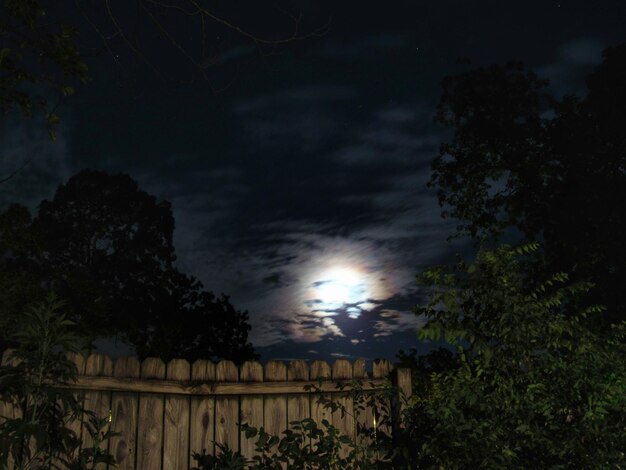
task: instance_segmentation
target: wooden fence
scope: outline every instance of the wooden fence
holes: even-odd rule
[[[317,402],[319,394],[305,391],[306,384],[318,386],[321,378],[323,395],[353,411],[353,404],[346,394],[337,392],[336,383],[349,381],[354,378],[363,379],[363,389],[372,394],[384,387],[386,379],[392,378],[400,391],[407,397],[411,395],[410,369],[399,369],[394,372],[388,360],[374,360],[371,377],[367,375],[365,361],[337,360],[331,365],[324,361],[315,361],[309,366],[305,361],[295,360],[287,364],[280,361],[270,361],[263,367],[259,362],[246,362],[239,368],[230,361],[213,362],[200,360],[191,365],[185,360],[175,359],[166,364],[159,359],[148,358],[141,362],[135,357],[124,357],[114,360],[99,353],[88,356],[73,355],[79,374],[75,388],[85,391],[85,407],[102,416],[109,416],[111,429],[121,434],[109,440],[109,451],[115,458],[119,470],[185,470],[195,465],[191,452],[214,454],[218,450],[212,441],[224,444],[248,457],[254,456],[254,439],[246,439],[237,424],[245,422],[280,437],[291,421],[312,418],[321,427],[321,420],[326,419],[343,433],[357,439],[354,418],[347,414],[342,418],[339,411],[332,412]],[[373,428],[375,410],[367,409],[357,419]],[[397,413],[404,405],[403,400],[395,400],[387,405]],[[83,447],[91,444],[85,430],[74,429],[84,438]],[[3,410],[0,402],[0,414],[11,415],[16,410]],[[392,429],[380,429],[390,434]]]

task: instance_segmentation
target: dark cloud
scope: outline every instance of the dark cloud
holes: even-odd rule
[[[537,72],[540,77],[549,80],[551,89],[558,97],[568,94],[575,94],[583,97],[586,93],[586,88],[584,77],[592,71],[594,67],[602,61],[602,50],[607,46],[598,38],[585,37],[572,40],[563,44],[557,49],[554,62],[538,67]]]

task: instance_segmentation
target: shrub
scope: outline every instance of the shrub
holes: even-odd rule
[[[216,444],[221,452],[216,456],[194,453],[193,457],[199,466],[191,470],[245,469],[256,470],[281,469],[285,468],[306,470],[315,469],[343,470],[348,469],[365,469],[407,468],[409,451],[403,444],[401,429],[395,429],[394,437],[380,430],[381,426],[391,428],[391,409],[389,405],[397,389],[389,385],[375,394],[369,394],[363,390],[363,383],[360,379],[345,383],[338,383],[337,388],[341,393],[349,384],[350,390],[345,392],[354,402],[354,415],[340,404],[322,396],[317,401],[332,412],[338,411],[342,417],[346,414],[351,415],[356,422],[357,442],[342,433],[326,420],[322,420],[322,429],[312,418],[291,422],[291,429],[284,431],[282,438],[268,434],[262,426],[259,430],[243,422],[240,427],[247,439],[256,438],[255,449],[259,454],[247,460],[238,452],[234,452],[226,446]],[[374,426],[364,425],[358,422],[358,418],[365,408],[375,409],[379,419]],[[305,390],[317,393],[322,390],[314,386],[306,386]]]
[[[567,273],[558,273],[545,280],[533,279],[525,273],[523,257],[537,256],[538,243],[514,248],[505,245],[494,251],[479,250],[474,263],[459,262],[454,269],[433,267],[419,276],[420,282],[432,290],[428,303],[417,308],[417,313],[425,314],[429,321],[418,336],[423,339],[444,340],[458,347],[460,366],[432,373],[427,395],[413,395],[411,406],[412,421],[409,425],[412,440],[419,446],[418,463],[428,468],[443,465],[446,469],[465,468],[563,468],[626,468],[626,321],[600,336],[590,329],[587,320],[602,311],[602,307],[593,305],[576,310],[581,298],[594,286],[584,282],[569,284]]]
[[[115,434],[107,430],[108,418],[101,418],[82,407],[82,399],[63,386],[76,381],[77,370],[75,364],[67,358],[67,352],[79,352],[80,338],[72,333],[73,324],[59,311],[63,305],[52,292],[44,301],[31,306],[23,316],[22,323],[12,339],[19,344],[18,348],[10,352],[6,352],[8,361],[0,368],[0,400],[6,404],[5,408],[18,407],[21,417],[1,416],[0,431],[0,468],[6,469],[12,460],[14,469],[62,469],[79,470],[94,469],[98,463],[114,464],[114,458],[100,448],[100,444]],[[69,425],[77,419],[91,436],[93,444],[90,448],[82,448],[82,442]]]

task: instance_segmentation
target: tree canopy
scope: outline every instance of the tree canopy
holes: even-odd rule
[[[242,362],[256,357],[247,337],[250,327],[247,321],[247,312],[237,312],[225,295],[219,298],[204,290],[201,282],[178,271],[172,264],[176,259],[172,240],[174,224],[170,203],[166,201],[157,202],[156,198],[139,189],[135,181],[126,174],[110,175],[102,171],[83,170],[58,188],[53,199],[41,201],[36,218],[32,219],[27,208],[20,205],[13,205],[0,215],[0,250],[5,293],[0,299],[3,309],[11,314],[4,318],[8,326],[10,316],[19,314],[27,303],[48,290],[53,290],[66,301],[68,314],[89,341],[102,336],[119,335],[134,345],[140,357],[153,356],[164,358],[183,357],[189,360],[226,358]]]
[[[596,318],[603,309],[599,306],[591,306],[569,315],[564,315],[564,305],[586,294],[592,286],[585,282],[570,282],[567,273],[556,273],[544,279],[529,277],[527,266],[537,254],[538,242],[516,248],[505,245],[493,251],[480,248],[474,261],[470,263],[460,260],[456,266],[430,268],[418,276],[418,282],[429,291],[428,301],[416,307],[416,313],[425,315],[428,321],[419,334],[420,339],[445,340],[457,347],[459,360],[446,367],[432,372],[428,389],[414,396],[407,422],[412,440],[418,448],[419,463],[429,469],[441,465],[445,468],[619,468],[626,460],[626,322],[613,326],[609,335],[597,335],[584,326],[585,317]]]
[[[437,188],[439,201],[444,208],[443,216],[459,219],[457,235],[469,235],[477,242],[485,236],[498,241],[507,230],[516,229],[524,236],[522,241],[541,240],[546,259],[538,260],[534,269],[544,274],[562,271],[570,272],[574,280],[592,281],[597,285],[588,298],[587,303],[600,303],[608,307],[599,324],[603,326],[626,318],[626,302],[621,292],[626,274],[626,219],[624,209],[626,197],[626,122],[623,111],[626,107],[626,44],[604,50],[602,63],[586,79],[588,94],[583,98],[568,94],[559,100],[548,93],[547,84],[517,62],[480,68],[445,78],[436,120],[454,130],[454,137],[441,145],[439,153],[433,162],[433,172],[429,185]]]

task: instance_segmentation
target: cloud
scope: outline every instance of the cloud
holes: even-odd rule
[[[363,165],[379,167],[386,167],[390,171],[414,167],[422,161],[430,161],[436,153],[440,138],[436,135],[418,135],[398,127],[396,122],[382,124],[374,123],[357,132],[349,144],[339,149],[334,156],[339,163],[352,167]]]
[[[380,338],[421,326],[409,309],[415,303],[414,278],[416,271],[449,253],[446,234],[451,231],[451,223],[440,219],[435,193],[424,188],[430,173],[430,161],[434,155],[439,134],[431,131],[416,132],[405,127],[428,113],[383,105],[373,111],[367,120],[351,125],[347,132],[338,128],[334,106],[355,96],[350,90],[334,87],[304,87],[242,100],[233,109],[243,119],[242,152],[249,152],[254,162],[244,159],[238,164],[191,172],[175,180],[142,173],[141,186],[172,202],[177,224],[175,239],[180,268],[201,280],[208,291],[228,293],[235,308],[248,311],[252,328],[249,339],[257,347],[266,348],[291,342],[308,345],[337,339],[348,347],[359,347],[373,337]],[[320,276],[332,266],[349,266],[358,270],[368,290],[349,303],[323,304],[314,287],[325,279]],[[281,145],[291,137],[318,150],[304,159],[307,149]],[[316,123],[302,120],[302,108],[314,119],[329,119],[318,128]],[[333,144],[320,144],[320,139]],[[341,139],[331,139],[341,133]]]
[[[276,286],[281,285],[281,281],[282,273],[278,272],[274,272],[268,276],[263,278],[262,280],[264,283]]]
[[[382,54],[388,55],[402,52],[411,46],[411,35],[408,33],[383,33],[364,37],[360,36],[353,39],[332,39],[322,42],[317,54],[325,58],[332,59],[365,59]]]
[[[355,98],[355,91],[344,87],[319,85],[291,89],[268,94],[237,102],[233,107],[233,111],[242,119],[244,133],[246,141],[265,148],[295,149],[299,152],[311,152],[321,148],[328,140],[338,138],[342,131],[342,104]]]
[[[577,40],[572,41],[561,46],[558,51],[558,56],[561,62],[584,66],[594,66],[598,64],[601,59],[601,54],[605,46],[603,42],[597,39],[591,38],[582,38]]]
[[[378,117],[380,121],[387,123],[399,124],[410,123],[416,120],[418,115],[418,111],[412,108],[398,107],[388,107],[381,109],[378,113]]]
[[[539,77],[550,80],[550,86],[558,96],[572,93],[581,96],[586,95],[586,88],[584,80],[584,76],[591,71],[593,67],[601,62],[602,58],[601,54],[605,46],[600,40],[593,38],[579,38],[579,39],[563,44],[557,49],[556,58],[555,62],[546,65],[537,69],[536,71]]]
[[[59,184],[65,183],[73,173],[68,150],[67,136],[70,131],[70,124],[64,120],[57,130],[57,139],[53,142],[48,135],[43,123],[21,119],[11,119],[10,115],[6,116],[0,132],[0,179],[5,178],[22,167],[12,178],[0,184],[0,208],[6,208],[9,204],[18,202],[28,207],[32,214],[36,213],[38,204],[44,199],[52,199]]]

